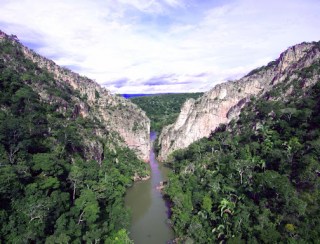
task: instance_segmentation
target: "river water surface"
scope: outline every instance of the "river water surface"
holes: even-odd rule
[[[162,165],[158,163],[155,157],[154,148],[152,148],[150,155],[151,177],[149,180],[134,183],[133,187],[129,188],[126,195],[125,200],[126,207],[131,208],[132,220],[129,237],[134,241],[135,244],[163,244],[174,238],[173,232],[167,223],[168,217],[169,209],[160,192],[155,187],[162,181],[167,180],[167,174],[169,170]],[[152,144],[156,138],[156,133],[152,132],[150,137]]]

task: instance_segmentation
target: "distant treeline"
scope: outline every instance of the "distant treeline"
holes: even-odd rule
[[[203,93],[177,93],[173,94],[160,94],[147,96],[135,97],[131,98],[131,101],[136,104],[144,110],[151,121],[151,130],[158,132],[162,132],[161,131],[163,127],[172,123],[176,120],[180,112],[181,107],[186,100],[190,98],[196,99],[203,95]]]

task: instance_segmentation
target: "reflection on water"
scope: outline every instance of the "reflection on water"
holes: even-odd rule
[[[173,239],[173,233],[171,228],[167,225],[168,213],[168,208],[160,193],[155,187],[162,181],[166,180],[168,169],[159,164],[155,158],[154,149],[150,153],[151,179],[147,180],[148,181],[136,182],[127,192],[125,200],[126,206],[130,208],[132,213],[132,220],[130,232],[130,238],[133,239],[136,244],[157,244],[157,243],[161,244],[165,243],[171,239]],[[156,133],[151,132],[151,140],[154,141],[156,137]]]

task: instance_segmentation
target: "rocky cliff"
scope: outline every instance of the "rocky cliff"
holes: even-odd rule
[[[72,104],[62,97],[56,96],[52,96],[44,86],[40,83],[29,82],[31,87],[41,96],[41,99],[50,103],[60,103],[57,109],[61,112],[66,111],[68,107],[73,106],[73,111],[71,117],[89,117],[102,125],[100,129],[96,129],[91,132],[99,136],[103,137],[107,134],[115,134],[114,137],[118,137],[118,142],[127,145],[129,148],[134,150],[139,158],[145,161],[149,161],[150,141],[149,137],[150,133],[150,121],[142,110],[128,100],[118,96],[112,95],[109,91],[90,79],[73,72],[70,70],[59,66],[52,61],[41,56],[21,44],[16,36],[10,36],[0,31],[0,41],[8,41],[19,47],[25,57],[38,67],[45,70],[51,75],[54,80],[57,90],[61,87],[67,88],[71,96]],[[88,153],[93,154],[94,159],[101,161],[101,156],[103,153],[103,145],[100,145],[98,142],[88,141]],[[26,83],[28,81],[26,76]]]
[[[278,59],[264,66],[252,71],[244,77],[235,81],[231,81],[217,85],[200,98],[196,100],[191,99],[186,101],[176,122],[164,128],[159,138],[159,144],[160,148],[159,157],[160,160],[166,160],[170,154],[175,150],[185,148],[198,139],[209,136],[221,123],[227,123],[238,116],[241,109],[249,100],[251,96],[260,96],[264,94],[277,84],[283,82],[287,79],[293,79],[297,76],[297,72],[301,69],[311,65],[320,58],[320,47],[319,43],[302,43],[291,47],[280,55]]]

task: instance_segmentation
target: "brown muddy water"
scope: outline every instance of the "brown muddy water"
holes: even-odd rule
[[[159,190],[156,189],[160,182],[167,180],[167,176],[169,169],[164,167],[162,164],[158,163],[155,157],[154,149],[152,148],[150,155],[151,177],[149,180],[134,183],[133,187],[128,189],[125,199],[125,203],[126,207],[131,209],[132,221],[129,235],[135,244],[163,244],[167,243],[174,238],[173,232],[168,223],[169,208],[162,196]],[[156,134],[152,131],[150,138],[152,142],[156,139]]]

